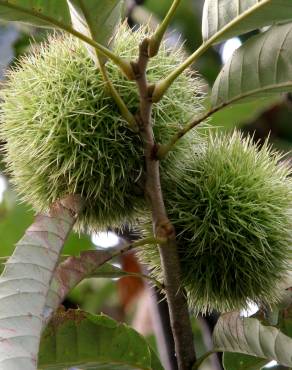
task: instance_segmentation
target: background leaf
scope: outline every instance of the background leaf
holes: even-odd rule
[[[218,33],[218,37],[216,37],[216,42],[222,41],[237,35],[272,24],[292,20],[292,4],[290,0],[238,0],[234,1],[226,0],[206,0],[204,6],[202,27],[203,39],[206,41]]]
[[[225,352],[223,355],[223,361],[224,369],[227,370],[258,370],[262,369],[262,367],[268,363],[267,359],[263,359],[256,357],[248,355],[237,353]]]
[[[275,327],[262,325],[257,319],[251,318],[241,318],[237,312],[223,314],[219,319],[214,330],[213,336],[213,340],[215,348],[224,352],[236,352],[255,356],[269,360],[274,360],[283,365],[288,366],[292,366],[292,339],[282,333]]]
[[[267,31],[250,39],[236,51],[230,59],[225,65],[215,81],[212,91],[211,102],[213,107],[223,106],[251,97],[263,97],[282,92],[292,91],[292,53],[291,49],[292,37],[292,23],[282,25],[274,26]]]
[[[84,369],[91,368],[103,370],[122,369],[128,370],[132,369],[155,370],[163,370],[163,369],[154,351],[150,349],[145,339],[133,329],[124,324],[118,323],[109,317],[102,315],[93,315],[80,310],[68,310],[67,312],[59,311],[45,331],[42,338],[39,357],[39,365],[41,369],[53,368],[56,370],[61,370],[73,366],[81,367]]]
[[[249,101],[238,104],[231,105],[225,108],[220,110],[211,116],[210,125],[215,126],[224,130],[231,130],[235,128],[239,128],[250,122],[260,116],[262,112],[269,108],[272,104],[276,104],[280,99],[277,97],[261,98],[260,97]]]
[[[73,288],[80,282],[85,279],[90,277],[96,273],[102,265],[112,257],[113,253],[110,248],[106,250],[85,251],[79,256],[71,256],[57,266],[54,274],[47,297],[46,304],[44,310],[45,321],[47,322],[63,301],[72,288]]]
[[[31,24],[37,26],[48,27],[52,27],[49,23],[44,20],[39,18],[38,14],[50,17],[55,19],[60,22],[67,25],[71,25],[71,20],[69,11],[66,0],[49,0],[51,1],[43,0],[0,0],[0,19],[8,21],[17,21]]]
[[[25,231],[33,221],[34,217],[34,214],[30,207],[24,203],[20,203],[19,199],[15,199],[15,194],[9,190],[7,190],[4,197],[5,213],[0,219],[0,257],[8,256],[12,254],[16,243],[21,238]],[[81,251],[91,249],[94,247],[90,240],[89,236],[82,234],[79,235],[72,231],[66,241],[62,252],[66,255],[79,255]]]
[[[107,45],[116,28],[117,24],[120,22],[123,3],[123,0],[87,0],[86,2],[83,0],[68,0],[68,3],[74,28],[81,33],[104,45]],[[97,57],[95,49],[87,44],[85,44],[92,58],[97,62]]]

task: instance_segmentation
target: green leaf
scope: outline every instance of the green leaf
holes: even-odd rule
[[[0,19],[15,21],[27,22],[39,26],[58,28],[70,33],[92,46],[104,56],[108,57],[116,63],[122,70],[126,76],[133,78],[132,74],[132,70],[129,65],[129,62],[126,62],[113,53],[107,48],[86,35],[79,32],[71,27],[71,17],[68,6],[67,1],[63,0],[49,1],[45,0],[41,1],[23,0],[0,0]],[[82,0],[79,1],[81,4]]]
[[[67,0],[70,10],[73,27],[78,31],[105,46],[107,46],[114,32],[117,25],[120,21],[123,4],[123,0]],[[87,44],[85,44],[92,58],[97,62],[97,57],[95,49]]]
[[[151,358],[151,369],[154,370],[164,370],[160,361],[156,353],[150,345],[148,344],[150,350]]]
[[[53,204],[48,214],[38,215],[23,237],[17,244],[13,254],[8,260],[0,278],[0,335],[1,339],[0,354],[0,368],[7,369],[35,370],[40,337],[43,326],[43,321],[42,317],[51,280],[57,264],[61,250],[81,208],[81,202],[80,197],[70,196]]]
[[[52,27],[51,23],[44,18],[49,17],[54,19],[57,21],[67,25],[71,25],[71,20],[69,11],[68,6],[66,0],[49,0],[51,1],[43,0],[0,0],[0,19],[8,21],[17,21],[43,27]]]
[[[292,91],[292,54],[291,50],[292,36],[292,23],[282,25],[274,26],[267,31],[252,38],[239,48],[225,65],[218,76],[213,86],[211,100],[212,107],[221,107],[252,97],[263,97],[282,92]]]
[[[237,312],[233,312],[222,315],[219,319],[214,330],[213,337],[214,346],[217,350],[225,352],[233,352],[246,354],[269,360],[274,360],[283,365],[288,366],[292,366],[292,339],[282,333],[275,327],[262,325],[259,320],[252,318],[241,318]]]
[[[124,271],[117,267],[111,264],[106,262],[116,255],[120,254],[122,249],[118,246],[113,248],[88,251],[84,251],[78,256],[70,256],[61,263],[58,266],[55,271],[47,297],[46,305],[44,309],[44,323],[48,322],[53,314],[66,297],[69,292],[83,280],[89,278],[119,278],[129,276],[149,279],[154,282],[162,289],[161,284],[153,278],[142,274]]]
[[[51,317],[65,298],[69,292],[83,280],[94,276],[100,278],[111,277],[120,277],[128,275],[117,267],[105,262],[111,258],[110,252],[104,251],[88,251],[83,253],[78,257],[70,257],[61,263],[59,265],[55,271],[51,283],[44,310],[45,323],[49,321]]]
[[[224,369],[227,370],[260,370],[263,366],[267,364],[267,359],[263,359],[256,357],[248,355],[238,353],[234,353],[226,352],[223,355],[223,361]]]
[[[212,39],[212,43],[216,43],[247,32],[265,26],[287,21],[292,20],[292,4],[291,0],[206,0],[204,5],[202,26],[203,40],[206,41]]]
[[[46,329],[43,335],[40,348],[39,359],[39,368],[46,369],[62,370],[72,366],[77,366],[83,369],[95,369],[106,370],[121,369],[128,370],[132,369],[155,370],[164,370],[153,350],[151,350],[145,339],[133,329],[124,324],[119,323],[108,317],[103,315],[95,315],[79,310],[59,311]]]

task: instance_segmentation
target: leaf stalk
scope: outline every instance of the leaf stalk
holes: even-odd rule
[[[148,53],[149,58],[156,56],[158,52],[160,47],[161,42],[166,31],[177,9],[181,2],[181,0],[173,0],[173,2],[168,12],[163,20],[149,40]]]
[[[157,83],[153,95],[153,102],[158,102],[163,96],[168,89],[177,78],[191,65],[202,55],[214,44],[227,32],[234,26],[252,14],[256,10],[265,5],[269,0],[265,0],[253,6],[243,13],[236,18],[231,21],[223,27],[206,41],[202,43],[200,47],[192,54],[180,65],[174,70],[164,79]]]

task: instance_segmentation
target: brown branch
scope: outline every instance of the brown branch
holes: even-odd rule
[[[159,162],[156,157],[157,147],[153,133],[151,113],[152,111],[152,95],[154,88],[147,84],[146,71],[149,58],[148,55],[149,39],[144,39],[140,46],[139,58],[137,62],[132,64],[133,70],[135,74],[140,97],[140,108],[137,116],[137,120],[144,145],[144,150],[146,165],[146,175],[145,194],[151,206],[154,232],[157,238],[168,241],[159,247],[161,260],[164,277],[164,284],[169,307],[169,311],[172,329],[175,342],[176,356],[178,363],[179,370],[190,370],[195,360],[195,355],[191,325],[188,309],[187,301],[183,290],[181,289],[179,276],[181,275],[181,271],[176,242],[175,230],[168,218],[165,207],[161,188],[160,177]]]

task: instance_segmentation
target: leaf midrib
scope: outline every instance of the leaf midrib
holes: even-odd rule
[[[258,3],[242,13],[227,24],[212,36],[208,39],[204,41],[203,45],[206,44],[212,44],[218,40],[224,33],[228,31],[234,26],[246,18],[254,12],[271,2],[273,0],[263,0],[259,3]]]
[[[292,88],[292,80],[289,81],[284,83],[272,84],[257,89],[249,90],[247,93],[238,95],[229,100],[228,100],[224,103],[219,104],[214,106],[212,109],[219,109],[227,106],[237,101],[262,92],[266,92],[271,91],[276,88],[288,87],[291,86]]]

